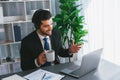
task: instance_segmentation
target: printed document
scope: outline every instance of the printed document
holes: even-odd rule
[[[63,75],[62,75],[54,73],[41,69],[38,70],[33,72],[23,77],[30,80],[60,80],[65,76]]]

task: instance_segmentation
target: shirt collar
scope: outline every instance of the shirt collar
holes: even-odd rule
[[[41,35],[40,35],[37,31],[38,37],[39,35],[40,40],[42,40],[46,37]],[[45,36],[48,38],[49,40],[49,36]]]

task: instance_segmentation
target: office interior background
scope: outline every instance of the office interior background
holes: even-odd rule
[[[120,0],[79,0],[75,3],[78,4],[82,4],[82,8],[83,8],[82,12],[79,14],[83,14],[85,17],[85,27],[88,31],[88,34],[85,38],[88,42],[85,43],[80,51],[80,54],[77,54],[74,58],[73,60],[79,59],[81,58],[81,54],[85,54],[89,52],[93,51],[99,48],[104,48],[102,57],[116,64],[120,65],[120,52],[119,48],[120,42],[120,35],[119,37],[120,31],[119,32],[120,28]],[[60,12],[59,5],[59,0],[49,0],[51,3],[51,11],[53,15],[53,16]],[[61,57],[61,62],[65,62],[67,60],[62,58]],[[3,31],[1,30],[0,30],[1,32]],[[0,36],[2,36],[1,33]],[[44,4],[43,7],[45,6]]]

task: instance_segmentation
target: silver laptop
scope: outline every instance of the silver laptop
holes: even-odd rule
[[[97,50],[96,50],[87,54],[83,56],[82,61],[80,66],[74,64],[71,66],[67,68],[61,70],[60,72],[64,74],[66,74],[73,77],[77,78],[81,77],[86,74],[94,70],[98,67],[100,60],[103,49],[102,48]]]

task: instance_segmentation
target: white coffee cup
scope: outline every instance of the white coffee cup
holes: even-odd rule
[[[45,50],[45,54],[46,56],[47,62],[53,62],[55,59],[55,51],[53,50],[47,50],[46,52]]]

